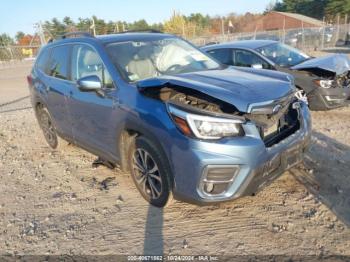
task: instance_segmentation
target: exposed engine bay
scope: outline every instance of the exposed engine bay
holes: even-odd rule
[[[350,71],[344,73],[340,75],[337,75],[335,78],[335,79],[337,86],[342,87],[350,87]]]
[[[170,102],[174,103],[178,105],[182,105],[195,108],[201,110],[203,114],[208,113],[214,113],[236,115],[244,115],[241,113],[233,106],[225,102],[221,101],[217,99],[195,90],[188,89],[175,86],[167,86],[160,89],[158,88],[150,88],[145,91],[144,90],[144,94],[153,98],[158,99],[164,102]]]
[[[278,112],[268,113],[259,112],[255,113],[239,112],[234,106],[195,90],[173,86],[167,86],[162,88],[150,88],[143,92],[144,94],[153,98],[161,100],[161,101],[174,104],[187,110],[199,114],[215,116],[232,117],[238,117],[245,120],[254,122],[258,128],[262,139],[268,147],[277,143],[293,133],[300,128],[298,112],[294,105],[297,100],[292,94],[278,101],[271,106],[273,107],[277,105],[280,106]]]

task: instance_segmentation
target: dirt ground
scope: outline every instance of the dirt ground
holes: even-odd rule
[[[27,65],[14,68],[0,70],[0,104],[17,100],[0,108],[0,254],[141,254],[242,255],[266,255],[307,256],[350,255],[350,107],[326,112],[312,112],[314,127],[312,145],[306,159],[307,168],[300,167],[286,173],[256,196],[216,205],[202,207],[176,202],[165,209],[152,208],[142,199],[134,186],[130,176],[117,170],[110,170],[104,167],[92,168],[91,163],[96,157],[63,141],[57,150],[51,150],[46,144],[30,107],[25,77],[29,70]]]

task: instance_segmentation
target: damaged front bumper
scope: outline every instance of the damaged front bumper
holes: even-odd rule
[[[297,102],[300,122],[300,127],[297,131],[278,143],[270,147],[265,145],[258,128],[251,121],[243,125],[245,136],[241,137],[222,139],[220,141],[212,142],[196,140],[191,140],[190,144],[179,142],[176,147],[172,147],[172,160],[175,167],[174,176],[175,183],[173,192],[175,197],[180,200],[201,204],[225,201],[248,195],[252,195],[267,185],[288,169],[302,161],[303,155],[310,142],[311,132],[311,118],[307,105],[302,102]]]
[[[327,110],[336,108],[344,106],[348,104],[349,103],[350,95],[350,86],[346,86],[342,87],[338,87],[326,88],[316,87],[313,91],[308,94],[308,99],[309,105],[311,110]]]

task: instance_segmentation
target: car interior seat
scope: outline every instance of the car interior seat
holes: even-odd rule
[[[135,80],[139,79],[143,79],[156,76],[157,75],[157,71],[151,59],[150,58],[150,51],[147,47],[142,47],[134,56],[132,60],[129,62],[127,66],[127,70]]]

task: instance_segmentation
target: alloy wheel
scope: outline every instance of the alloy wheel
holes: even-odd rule
[[[142,148],[137,148],[134,152],[132,158],[132,167],[134,171],[136,181],[140,190],[146,195],[152,199],[157,199],[162,195],[163,185],[162,180],[159,169],[157,164],[152,157],[149,152]]]

